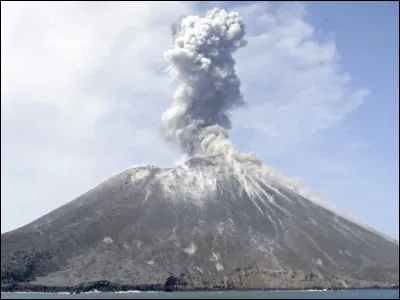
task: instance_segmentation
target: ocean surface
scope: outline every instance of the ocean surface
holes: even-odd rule
[[[77,294],[47,293],[1,293],[1,299],[399,299],[399,290],[353,290],[349,291],[262,291],[238,291],[216,292],[140,292],[136,291],[112,293],[93,292]]]

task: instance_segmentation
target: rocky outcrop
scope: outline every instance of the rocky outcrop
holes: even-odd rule
[[[178,276],[170,276],[166,279],[164,284],[148,284],[134,285],[113,283],[108,281],[101,281],[82,283],[75,286],[54,286],[23,283],[3,284],[1,287],[2,292],[15,292],[19,291],[30,292],[42,292],[57,293],[62,292],[77,293],[95,291],[107,292],[128,291],[160,291],[164,292],[183,291],[204,291],[227,290],[320,290],[372,289],[398,289],[398,284],[390,284],[374,283],[363,281],[355,281],[351,279],[344,280],[334,277],[323,278],[313,273],[303,275],[295,270],[287,272],[272,273],[257,266],[252,265],[235,271],[219,280],[203,280],[199,278],[191,278],[182,273]]]

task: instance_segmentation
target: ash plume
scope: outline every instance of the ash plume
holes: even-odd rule
[[[240,88],[240,81],[235,71],[235,61],[232,55],[237,50],[246,45],[245,34],[245,27],[242,17],[236,12],[227,12],[222,9],[214,8],[202,16],[188,16],[179,18],[172,27],[172,31],[174,39],[174,47],[165,51],[165,57],[170,65],[168,69],[170,75],[176,84],[172,105],[162,115],[164,139],[178,145],[183,152],[189,157],[198,156],[220,156],[224,162],[222,167],[226,176],[234,176],[247,193],[256,196],[262,191],[260,180],[273,179],[282,183],[294,189],[298,189],[295,181],[285,179],[272,169],[268,167],[256,158],[254,154],[241,154],[236,151],[230,140],[227,132],[232,126],[230,118],[230,112],[245,105]]]
[[[173,27],[174,47],[165,52],[165,56],[170,64],[169,72],[177,84],[172,106],[162,115],[166,139],[177,143],[185,154],[190,156],[199,155],[225,154],[232,147],[228,140],[227,130],[231,128],[230,111],[245,104],[240,89],[240,81],[235,72],[235,62],[232,55],[236,50],[246,45],[245,37],[245,28],[242,18],[238,13],[221,10],[215,8],[206,13],[205,17],[193,16],[183,17],[177,20]]]
[[[165,139],[178,145],[187,157],[200,156],[217,156],[221,158],[218,174],[222,174],[226,178],[225,182],[233,181],[237,183],[242,192],[246,192],[257,206],[258,201],[271,200],[270,196],[265,193],[263,186],[268,185],[273,181],[300,193],[299,186],[296,181],[285,178],[256,158],[254,154],[241,154],[236,151],[230,140],[227,132],[232,126],[230,118],[230,112],[245,105],[240,88],[240,81],[235,71],[235,61],[232,55],[237,50],[246,45],[245,34],[245,27],[242,17],[236,12],[227,12],[222,9],[214,8],[202,16],[188,16],[179,18],[171,28],[174,39],[174,47],[165,51],[165,57],[170,65],[168,70],[177,87],[174,94],[172,105],[162,115],[163,127]],[[198,191],[205,191],[199,194],[209,195],[216,192],[215,182],[198,174]],[[168,182],[167,178],[163,178],[164,182]]]

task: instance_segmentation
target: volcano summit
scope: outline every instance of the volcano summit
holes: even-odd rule
[[[240,81],[235,72],[233,54],[238,49],[246,45],[244,20],[236,13],[230,13],[215,8],[202,17],[196,16],[183,17],[173,26],[174,46],[164,54],[170,65],[169,71],[177,86],[172,105],[163,115],[163,135],[168,142],[179,147],[190,159],[175,168],[163,169],[153,166],[144,166],[131,169],[115,176],[80,197],[24,227],[1,235],[1,276],[2,286],[23,282],[43,286],[71,286],[98,281],[107,281],[115,284],[160,286],[185,289],[206,288],[271,288],[280,289],[368,287],[375,286],[387,287],[398,283],[399,265],[398,243],[341,216],[313,201],[296,186],[251,154],[239,154],[229,140],[227,130],[231,128],[229,112],[245,104],[240,89]]]

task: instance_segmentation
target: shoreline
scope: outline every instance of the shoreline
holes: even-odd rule
[[[48,286],[25,283],[7,284],[1,286],[1,293],[60,293],[69,294],[92,293],[113,293],[156,292],[240,292],[262,291],[269,292],[300,291],[337,291],[360,290],[398,290],[399,288],[398,284],[394,285],[373,285],[365,287],[345,287],[341,286],[328,288],[307,286],[303,288],[281,288],[277,287],[271,288],[224,288],[220,287],[210,288],[203,287],[193,288],[186,288],[182,286],[166,286],[159,284],[143,284],[135,285],[117,284],[109,282],[94,282],[71,286]]]

